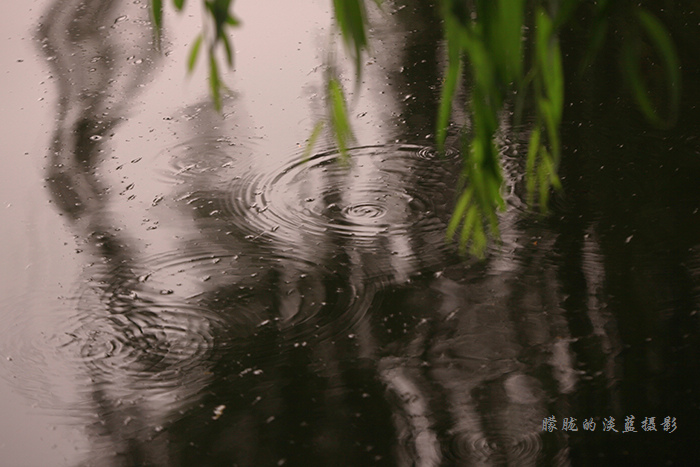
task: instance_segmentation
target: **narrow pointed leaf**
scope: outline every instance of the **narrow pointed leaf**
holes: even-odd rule
[[[680,90],[681,86],[680,63],[675,48],[668,32],[661,22],[654,16],[645,10],[640,8],[637,13],[640,23],[653,43],[664,63],[669,94],[669,121],[675,120],[675,115],[680,103]]]
[[[440,152],[444,151],[448,125],[450,120],[452,105],[457,83],[461,72],[462,66],[461,59],[457,58],[456,62],[451,62],[448,66],[441,94],[437,122],[436,133],[437,145]]]
[[[331,120],[341,158],[344,162],[348,162],[349,156],[347,149],[348,144],[352,137],[352,133],[349,122],[344,94],[341,86],[337,79],[331,78],[328,84],[329,99],[331,108]]]
[[[221,36],[221,41],[223,42],[226,55],[227,62],[230,68],[233,67],[233,53],[229,38],[226,34],[225,34]]]
[[[202,33],[196,37],[194,42],[191,47],[190,53],[189,53],[187,66],[190,73],[193,71],[197,60],[203,39]]]
[[[210,51],[209,58],[210,72],[209,74],[210,90],[214,103],[215,108],[219,113],[222,109],[221,88],[221,83],[218,69],[218,65],[215,57],[212,50]]]
[[[160,50],[161,46],[161,38],[163,22],[163,9],[162,0],[151,0],[151,15],[154,26],[155,45],[156,49]]]
[[[471,200],[472,194],[472,190],[466,189],[461,195],[456,205],[451,218],[449,224],[447,228],[446,235],[448,239],[452,239],[456,232],[458,226],[459,226],[463,219],[468,206]]]
[[[302,157],[302,161],[305,163],[309,161],[314,147],[317,141],[320,136],[324,126],[324,122],[319,120],[315,125],[309,138],[303,153]]]

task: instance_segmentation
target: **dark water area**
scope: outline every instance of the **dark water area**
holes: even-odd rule
[[[41,180],[34,192],[10,184],[5,237],[0,332],[0,390],[29,403],[5,402],[1,465],[154,466],[437,466],[694,465],[700,422],[700,115],[698,108],[700,12],[677,5],[659,14],[675,37],[683,66],[683,99],[676,124],[669,130],[654,129],[639,115],[621,82],[614,40],[587,71],[577,72],[587,25],[585,17],[561,38],[568,82],[562,138],[562,192],[555,193],[547,216],[529,211],[524,201],[524,159],[529,125],[510,127],[505,116],[501,133],[507,209],[499,215],[502,239],[490,246],[483,261],[463,256],[445,238],[461,164],[457,146],[465,114],[456,108],[445,156],[434,150],[433,135],[443,66],[441,29],[433,7],[423,2],[385,2],[385,12],[372,11],[372,49],[361,85],[354,87],[351,64],[342,62],[357,140],[344,163],[327,133],[308,161],[302,161],[304,142],[323,110],[322,61],[329,46],[330,5],[320,2],[280,7],[279,16],[300,18],[293,26],[270,14],[270,1],[239,8],[245,27],[236,33],[237,69],[225,78],[233,92],[218,115],[207,98],[203,72],[190,78],[202,87],[183,92],[185,47],[200,27],[194,12],[181,20],[167,17],[163,54],[155,49],[145,2],[72,0],[33,3],[42,16],[28,33],[54,103],[44,108],[45,140],[30,151]],[[60,434],[39,436],[11,434],[23,415]],[[45,457],[31,456],[31,443],[52,445]],[[646,64],[652,77],[658,65],[651,56]]]

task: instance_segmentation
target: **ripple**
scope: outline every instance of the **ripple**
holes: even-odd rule
[[[440,154],[438,150],[434,148],[430,147],[421,146],[413,145],[402,145],[402,147],[408,150],[412,149],[416,150],[417,156],[423,159],[430,160],[435,160],[439,161],[444,160],[454,160],[459,159],[460,155],[459,151],[455,150],[451,148],[446,148],[444,154]]]
[[[155,160],[159,168],[156,171],[156,178],[161,181],[181,184],[202,177],[220,178],[236,165],[241,148],[229,138],[213,136],[199,136],[180,144],[165,149],[156,155]],[[167,159],[163,164],[162,159]]]
[[[312,262],[303,262],[289,255],[263,258],[249,254],[237,254],[212,247],[187,245],[180,249],[144,258],[139,268],[132,267],[96,272],[91,283],[84,287],[78,299],[78,311],[71,329],[64,332],[75,340],[69,345],[79,350],[82,363],[105,375],[124,373],[137,382],[141,373],[144,385],[158,384],[164,386],[181,384],[180,374],[195,370],[197,365],[208,366],[221,351],[249,354],[261,359],[278,358],[281,348],[294,347],[349,334],[366,313],[374,293],[371,287],[352,283],[339,271],[331,270]]]
[[[350,150],[350,161],[347,165],[338,161],[339,155],[334,151],[319,154],[306,162],[296,160],[285,166],[232,183],[224,207],[232,216],[246,218],[252,232],[276,237],[288,235],[284,231],[301,229],[304,233],[320,237],[335,233],[348,237],[363,237],[407,231],[422,221],[436,218],[436,194],[430,189],[442,187],[449,172],[446,167],[448,160],[442,160],[425,148],[405,145],[354,148]],[[423,228],[436,228],[428,222]]]
[[[212,321],[204,310],[182,304],[175,306],[149,304],[146,309],[133,304],[130,311],[122,313],[85,313],[77,315],[64,332],[70,339],[61,346],[66,351],[70,351],[79,364],[84,366],[93,381],[118,381],[123,388],[130,391],[155,388],[177,390],[198,375],[202,378],[207,367],[207,360],[214,344]]]
[[[335,150],[321,153],[304,162],[297,157],[284,165],[265,169],[261,172],[249,171],[233,179],[224,193],[197,193],[201,197],[217,197],[217,217],[245,237],[267,243],[277,249],[292,250],[298,260],[318,262],[344,251],[352,250],[351,255],[370,255],[372,276],[404,280],[421,266],[443,261],[448,248],[444,240],[445,227],[450,215],[455,183],[457,158],[452,153],[442,158],[432,149],[418,146],[398,145],[362,147],[351,149],[348,163],[343,163]],[[209,205],[211,200],[202,198],[199,203]]]
[[[39,408],[51,410],[65,408],[70,402],[74,390],[70,376],[74,369],[68,365],[57,350],[57,343],[63,335],[60,330],[65,317],[65,310],[56,301],[26,295],[4,298],[2,305],[3,310],[0,328],[3,338],[0,344],[0,375],[4,378],[25,397],[32,401]]]
[[[365,220],[369,220],[384,216],[387,212],[386,207],[380,205],[368,203],[358,203],[358,204],[347,206],[342,210],[343,217],[353,220],[356,222],[361,223]]]
[[[487,437],[470,433],[459,433],[454,435],[450,447],[449,457],[462,462],[468,460],[470,465],[494,462],[498,464],[517,465],[535,465],[542,450],[542,441],[539,433],[530,432],[519,435],[514,434],[500,433],[493,436]]]

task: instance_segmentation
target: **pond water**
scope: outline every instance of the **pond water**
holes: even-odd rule
[[[678,9],[663,19],[675,30],[684,70],[684,98],[677,124],[669,131],[653,130],[622,95],[614,55],[605,53],[590,75],[572,75],[563,130],[562,193],[556,194],[547,217],[528,212],[523,201],[523,150],[528,126],[501,129],[508,209],[500,215],[502,237],[481,260],[463,257],[445,239],[460,168],[459,152],[451,148],[441,157],[434,148],[433,131],[443,66],[441,30],[433,9],[423,2],[385,2],[384,12],[372,10],[372,50],[358,85],[331,26],[331,2],[239,2],[234,7],[244,26],[234,32],[235,70],[224,75],[230,92],[219,115],[208,100],[204,62],[188,77],[185,68],[189,47],[202,24],[196,2],[181,16],[167,10],[162,54],[153,48],[146,1],[30,0],[14,3],[2,17],[2,136],[6,157],[1,177],[0,386],[0,464],[10,466],[294,466],[643,465],[690,465],[700,429],[700,188],[700,127],[697,48],[700,12]],[[356,141],[344,163],[326,133],[308,161],[301,160],[305,142],[324,111],[323,64],[330,56],[344,77]],[[575,56],[582,44],[569,36],[564,56]],[[467,117],[457,109],[453,115],[454,129],[464,125]],[[459,134],[452,129],[447,142],[456,146]]]

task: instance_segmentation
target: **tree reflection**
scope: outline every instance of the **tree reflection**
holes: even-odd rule
[[[640,221],[590,196],[580,178],[596,170],[571,163],[563,169],[572,194],[553,208],[559,216],[539,220],[523,213],[521,172],[515,157],[526,129],[504,127],[504,172],[509,181],[508,211],[501,217],[503,244],[482,262],[464,261],[442,240],[454,195],[456,160],[440,159],[422,144],[431,131],[439,95],[422,81],[437,81],[440,38],[427,5],[409,5],[382,20],[381,33],[397,42],[376,52],[377,68],[404,72],[368,73],[366,93],[378,95],[389,78],[392,91],[385,98],[397,121],[383,143],[357,147],[348,166],[335,165],[332,149],[315,155],[305,165],[291,159],[279,167],[260,167],[254,146],[243,144],[244,127],[237,98],[224,101],[225,117],[201,101],[183,111],[183,140],[167,148],[169,189],[148,213],[172,221],[176,247],[148,257],[145,244],[117,229],[106,180],[98,175],[113,148],[109,141],[131,109],[129,104],[158,61],[144,5],[117,0],[98,2],[55,2],[40,33],[59,88],[57,124],[47,172],[50,193],[79,236],[91,245],[94,265],[85,272],[95,285],[78,300],[74,348],[91,380],[89,410],[98,420],[90,428],[95,443],[90,462],[111,465],[567,465],[571,448],[586,444],[564,432],[542,433],[542,418],[618,416],[630,395],[635,411],[651,398],[671,394],[660,384],[650,384],[649,397],[636,395],[624,372],[647,372],[658,352],[685,353],[651,346],[648,355],[620,366],[621,343],[641,336],[616,327],[633,323],[632,305],[644,310],[652,330],[659,307],[692,307],[693,273],[676,265],[698,260],[689,253],[690,239],[654,267],[675,269],[673,281],[652,267],[650,275],[673,292],[643,301],[620,297],[628,286],[650,291],[652,280],[638,275],[632,284],[619,264],[641,266],[618,248],[628,235],[613,230],[618,218],[643,231]],[[595,139],[570,128],[563,133],[582,142]],[[691,319],[680,313],[673,316],[685,324]],[[608,446],[592,436],[591,446]],[[608,180],[600,186],[620,187]]]

